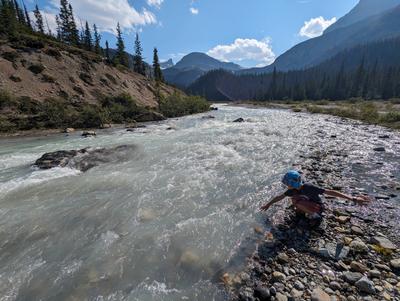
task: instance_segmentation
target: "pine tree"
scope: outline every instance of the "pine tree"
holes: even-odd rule
[[[125,51],[125,45],[122,37],[122,33],[121,28],[119,22],[117,25],[117,52],[114,58],[115,64],[120,64],[126,67],[129,67],[128,59],[126,54]]]
[[[26,25],[26,23],[25,16],[23,11],[20,7],[17,1],[15,0],[14,1],[14,6],[16,14],[17,17],[20,24],[22,25]]]
[[[105,53],[106,59],[109,64],[110,60],[111,62],[110,57],[109,45],[108,41],[106,41],[105,46],[106,46]]]
[[[145,75],[145,66],[143,61],[142,52],[143,51],[139,37],[138,33],[136,33],[135,46],[135,52],[133,62],[133,67],[134,71],[140,74]]]
[[[161,68],[159,61],[158,52],[157,48],[154,48],[153,57],[153,71],[154,79],[158,82],[164,82],[163,76]]]
[[[101,36],[98,31],[96,24],[93,25],[94,39],[94,50],[96,54],[101,54],[102,52],[102,50],[100,44],[101,40]]]
[[[32,24],[28,11],[24,2],[23,0],[22,4],[23,3],[24,10],[26,21],[26,23],[30,30],[32,30],[33,29]]]
[[[91,31],[89,25],[87,21],[86,20],[85,27],[83,37],[83,45],[86,50],[91,51],[92,49],[93,43]]]
[[[1,0],[0,19],[0,34],[4,34],[11,38],[15,38],[17,34],[17,25],[18,21],[16,15],[15,8],[12,2],[8,0]]]
[[[38,31],[42,34],[44,34],[44,27],[43,18],[38,6],[38,5],[35,6],[34,15],[36,19],[36,25],[37,31]]]
[[[79,45],[79,33],[74,17],[73,10],[71,4],[69,4],[68,7],[69,25],[70,30],[70,34],[71,44],[75,45]]]
[[[60,39],[65,42],[72,45],[79,45],[79,32],[77,28],[76,23],[74,18],[72,6],[68,2],[68,0],[60,0],[60,12],[58,17],[59,19],[59,27]]]

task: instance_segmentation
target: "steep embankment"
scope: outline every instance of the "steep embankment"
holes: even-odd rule
[[[56,41],[38,36],[22,36],[19,40],[14,42],[0,41],[0,132],[10,132],[20,130],[64,128],[68,127],[81,128],[94,128],[113,123],[131,123],[137,121],[148,121],[157,120],[205,111],[209,109],[208,103],[201,98],[188,97],[182,92],[165,84],[159,83],[119,65],[115,66],[99,55],[60,43]]]
[[[0,47],[0,89],[5,90],[17,97],[28,96],[39,101],[56,97],[67,98],[77,102],[98,103],[99,96],[114,96],[124,93],[131,95],[139,104],[153,108],[157,106],[156,89],[155,83],[140,75],[121,68],[117,68],[103,62],[102,58],[94,54],[71,48],[63,50],[49,45],[41,45],[37,48],[26,47],[17,49],[8,44],[2,43]],[[175,90],[169,86],[161,85],[161,93],[168,95],[173,94]]]

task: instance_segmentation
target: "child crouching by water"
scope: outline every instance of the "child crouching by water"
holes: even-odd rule
[[[362,196],[352,197],[337,191],[324,189],[309,183],[303,183],[301,176],[298,171],[291,170],[284,175],[282,181],[288,188],[286,192],[274,198],[268,203],[261,207],[259,210],[266,211],[273,205],[288,197],[292,198],[292,204],[298,215],[302,215],[310,221],[312,225],[319,225],[322,220],[322,214],[324,210],[324,206],[320,196],[325,195],[346,199],[354,202],[360,205],[364,205],[370,202],[370,199],[366,196]]]

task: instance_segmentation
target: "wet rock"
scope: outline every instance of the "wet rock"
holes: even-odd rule
[[[215,119],[215,116],[209,115],[205,116],[203,116],[202,119]]]
[[[219,109],[216,107],[210,107],[210,110],[212,111],[216,111]]]
[[[329,295],[321,288],[317,288],[313,290],[311,296],[311,301],[331,301],[331,299]]]
[[[245,121],[243,118],[239,118],[233,121],[235,123],[241,123]]]
[[[390,240],[384,237],[380,236],[375,236],[371,238],[371,243],[379,246],[387,250],[396,250],[397,248]]]
[[[392,268],[396,270],[400,270],[400,259],[394,259],[390,261],[390,264]]]
[[[390,139],[390,136],[388,135],[379,135],[378,137],[381,139]]]
[[[343,244],[332,243],[328,243],[324,246],[319,248],[318,251],[319,255],[323,257],[333,259],[337,261],[346,258],[349,252],[349,247],[343,245]]]
[[[57,167],[68,167],[77,169],[81,171],[86,171],[101,164],[112,162],[119,162],[129,157],[136,150],[136,146],[132,145],[123,145],[114,148],[108,149],[103,148],[99,149],[92,149],[88,148],[79,150],[65,150],[47,153],[37,160],[34,165],[40,169],[49,169]]]
[[[364,276],[361,273],[357,272],[345,272],[343,275],[345,281],[351,284],[354,284]]]
[[[375,294],[375,291],[374,282],[370,280],[366,277],[365,276],[363,277],[355,283],[355,285],[359,291],[369,294]]]
[[[40,169],[49,169],[57,167],[66,167],[72,158],[76,157],[77,155],[86,153],[87,152],[86,148],[81,150],[65,150],[48,153],[45,153],[42,157],[37,160],[36,161],[34,165]]]
[[[254,297],[258,298],[258,300],[263,301],[269,301],[271,296],[270,294],[270,290],[266,288],[261,286],[257,286],[254,291]]]
[[[390,196],[382,194],[377,194],[379,195],[375,195],[375,199],[378,200],[389,200],[390,198]]]
[[[385,152],[386,151],[384,147],[375,147],[373,150],[377,152]]]
[[[85,131],[82,133],[82,137],[91,137],[96,136],[96,132],[94,131]]]
[[[66,133],[70,133],[75,132],[75,129],[73,128],[66,128],[66,130],[65,128],[63,132]]]
[[[364,253],[368,252],[368,247],[361,239],[357,238],[351,242],[349,246],[352,251],[356,253]]]

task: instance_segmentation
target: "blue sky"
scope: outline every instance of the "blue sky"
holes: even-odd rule
[[[307,39],[320,35],[325,27],[341,17],[357,4],[358,0],[337,0],[333,1],[319,0],[134,0],[70,0],[78,19],[87,20],[91,23],[96,23],[103,31],[103,42],[107,39],[111,45],[115,45],[115,38],[112,31],[119,20],[124,30],[124,36],[128,52],[132,52],[135,31],[139,31],[146,59],[151,60],[153,47],[158,47],[162,61],[173,57],[175,62],[185,54],[195,51],[204,52],[218,59],[226,61],[233,61],[246,67],[259,66],[264,66],[270,63],[278,56],[296,44]],[[39,6],[46,14],[50,27],[54,26],[54,15],[57,11],[59,0],[38,0]],[[29,8],[32,8],[36,0],[25,0]]]

